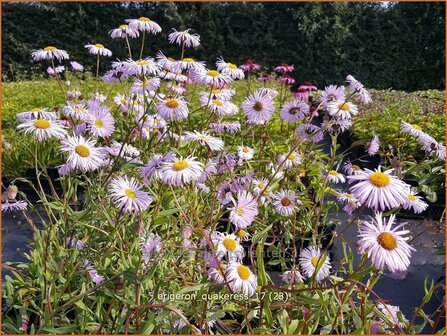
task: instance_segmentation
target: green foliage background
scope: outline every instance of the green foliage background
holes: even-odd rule
[[[443,88],[445,84],[445,4],[441,2],[419,3],[396,3],[392,4],[351,2],[341,3],[290,3],[286,2],[268,3],[160,3],[153,2],[134,3],[2,3],[2,72],[4,80],[16,80],[34,77],[45,69],[42,65],[31,62],[30,50],[52,45],[68,50],[72,58],[84,64],[92,64],[84,48],[86,43],[103,43],[114,52],[114,57],[123,59],[126,55],[121,41],[114,41],[108,37],[107,32],[122,23],[126,18],[149,17],[160,24],[163,29],[163,33],[151,38],[149,52],[153,56],[160,48],[166,54],[178,57],[178,48],[168,44],[166,38],[172,28],[181,29],[190,28],[202,36],[203,46],[191,52],[192,56],[212,64],[218,56],[222,56],[229,61],[240,63],[251,57],[265,67],[271,67],[282,62],[295,64],[297,71],[293,74],[299,82],[312,81],[321,86],[338,81],[349,73],[357,77],[370,88],[412,90],[432,88]]]

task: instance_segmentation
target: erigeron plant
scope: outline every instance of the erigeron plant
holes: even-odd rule
[[[180,45],[177,60],[158,52],[155,57],[145,57],[145,41],[161,31],[161,26],[145,17],[130,20],[110,33],[112,38],[121,38],[130,58],[123,61],[116,60],[102,78],[105,83],[123,83],[123,91],[110,97],[99,91],[90,97],[82,97],[82,85],[73,78],[69,91],[62,78],[63,68],[55,63],[70,59],[66,51],[51,46],[31,52],[35,61],[50,62],[50,72],[68,101],[58,112],[45,109],[20,113],[18,126],[34,154],[36,175],[48,179],[47,167],[40,160],[50,141],[56,141],[65,161],[58,166],[63,192],[58,194],[49,178],[51,193],[44,192],[39,178],[34,186],[42,201],[38,210],[11,184],[2,195],[2,211],[25,211],[26,207],[39,213],[44,227],[39,231],[30,217],[24,213],[34,232],[33,246],[27,261],[11,269],[14,277],[5,277],[3,329],[10,333],[263,333],[419,333],[428,322],[436,331],[436,323],[420,309],[411,320],[405,319],[398,307],[385,303],[372,289],[384,272],[406,271],[414,248],[408,244],[409,232],[402,223],[396,226],[394,213],[405,207],[421,213],[427,206],[391,169],[379,167],[372,172],[352,162],[343,162],[343,154],[337,153],[337,136],[351,127],[359,104],[368,104],[371,98],[364,86],[352,76],[347,76],[348,87],[332,85],[321,91],[319,100],[309,99],[317,88],[310,84],[302,85],[293,97],[287,87],[295,82],[289,74],[295,67],[284,64],[275,69],[282,77],[263,76],[261,88],[254,78],[261,67],[252,61],[238,67],[220,57],[214,69],[191,57],[192,49],[200,45],[200,37],[189,30],[171,32],[169,42]],[[343,254],[336,264],[331,259],[330,246],[348,230],[355,230],[358,225],[358,252],[343,241]],[[349,215],[349,223],[343,230],[327,238],[324,232],[340,208]],[[102,43],[85,45],[96,60],[96,80],[100,80],[99,63],[113,54]],[[269,265],[282,267],[282,283],[273,282],[268,271]],[[440,157],[445,157],[442,143],[425,149]],[[366,150],[371,156],[380,148],[379,139],[374,138]],[[132,52],[129,38],[141,38],[141,50]],[[429,300],[436,287],[428,283],[423,304]],[[325,154],[320,145],[325,137],[330,141],[330,154]],[[375,210],[374,218],[361,219],[365,208]],[[72,72],[85,70],[81,64],[71,61]],[[362,254],[359,264],[353,262],[354,252]],[[423,316],[423,323],[415,325],[415,316]],[[318,122],[319,113],[325,116],[322,124]],[[81,201],[77,196],[81,189],[84,197]]]

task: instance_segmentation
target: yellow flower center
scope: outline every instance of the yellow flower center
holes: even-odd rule
[[[137,65],[142,66],[149,64],[150,63],[146,60],[140,60],[136,62]]]
[[[416,197],[412,194],[409,194],[408,197],[409,200],[412,201],[416,201]]]
[[[199,134],[198,139],[203,140],[208,140],[208,137],[204,135],[200,135]]]
[[[57,48],[52,46],[47,46],[45,49],[44,47],[44,51],[52,51],[57,50]]]
[[[208,72],[207,70],[207,75],[212,77],[216,77],[220,75],[220,73],[218,71],[214,70],[209,70]]]
[[[104,45],[100,44],[95,44],[95,47],[100,48],[104,48]]]
[[[80,156],[85,158],[90,156],[90,151],[88,147],[84,145],[77,145],[75,148],[75,152]]]
[[[122,99],[120,100],[121,104],[126,105],[127,103],[128,102],[124,99]]]
[[[247,234],[247,232],[245,230],[241,229],[236,232],[236,236],[239,238],[244,238]]]
[[[136,193],[133,190],[129,189],[125,189],[124,194],[125,192],[125,195],[132,199],[134,199],[136,197]]]
[[[292,153],[288,155],[287,159],[292,160],[294,160],[296,157],[296,155]]]
[[[422,128],[418,125],[412,125],[416,130],[421,131],[422,131]]]
[[[242,152],[247,153],[249,152],[249,149],[247,147],[243,147],[242,150]]]
[[[281,200],[281,204],[284,206],[289,206],[291,203],[290,199],[286,197]]]
[[[339,103],[339,108],[344,111],[348,111],[350,108],[349,104],[347,103],[341,103],[340,105]]]
[[[35,120],[34,125],[36,128],[43,129],[47,129],[51,127],[51,125],[49,121],[45,119],[37,119],[39,120]]]
[[[34,108],[30,110],[33,112],[37,112],[41,110],[41,108]]]
[[[239,276],[242,280],[248,280],[250,276],[251,272],[250,272],[249,268],[243,265],[241,265],[237,267],[237,272]]]
[[[128,25],[126,24],[122,24],[124,25],[120,25],[119,28],[120,29],[127,29],[128,27]]]
[[[232,252],[234,252],[236,250],[237,246],[236,242],[231,238],[225,238],[222,243],[226,249]]]
[[[386,187],[390,182],[390,177],[386,174],[382,172],[375,172],[370,175],[369,180],[371,183],[377,187]]]
[[[338,172],[333,170],[330,170],[329,173],[329,175],[336,176],[338,175]]]
[[[254,106],[253,104],[253,109],[258,112],[261,111],[262,111],[263,107],[262,103],[260,102],[255,102]]]
[[[212,100],[213,104],[217,105],[218,106],[222,106],[223,104],[223,102],[219,100]]]
[[[314,267],[317,267],[318,263],[320,259],[320,258],[315,256],[311,258],[311,262]]]
[[[169,108],[177,108],[179,106],[179,102],[175,99],[171,99],[169,100],[164,104]]]
[[[188,168],[189,165],[187,161],[183,160],[179,161],[178,161],[173,164],[173,169],[176,171],[180,171],[185,169]]]
[[[263,183],[259,183],[258,186],[260,189],[264,189],[265,188],[265,184]]]
[[[350,199],[354,198],[353,197],[353,195],[349,193],[346,193],[345,196],[346,197]]]
[[[361,169],[358,165],[351,165],[351,167],[352,169],[357,171]]]
[[[231,63],[227,63],[228,67],[232,69],[237,69],[237,66],[235,64]]]
[[[186,62],[190,63],[194,62],[194,59],[192,58],[184,58],[183,61]]]
[[[104,125],[102,120],[98,119],[96,119],[95,124],[95,126],[99,128],[103,128]]]
[[[244,213],[244,208],[242,207],[238,207],[236,210],[236,214],[240,216],[242,216]]]
[[[221,90],[217,89],[213,89],[212,92],[214,94],[220,94],[221,92]]]
[[[149,18],[145,17],[141,17],[137,20],[146,22],[151,21]]]
[[[394,250],[397,246],[397,242],[396,239],[391,233],[387,232],[382,232],[377,238],[377,242],[385,249],[390,251]]]

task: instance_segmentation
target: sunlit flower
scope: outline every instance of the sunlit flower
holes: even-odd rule
[[[300,164],[301,164],[302,159],[300,155],[295,152],[293,152],[289,154],[284,154],[278,155],[277,159],[276,161],[278,165],[283,165],[281,166],[285,169],[290,169],[294,166]]]
[[[247,117],[247,122],[253,124],[263,124],[271,118],[275,110],[275,107],[273,101],[270,96],[266,95],[262,95],[259,91],[255,91],[255,92],[247,97],[242,104],[241,107],[243,111]]]
[[[208,271],[208,279],[209,279],[215,283],[218,284],[224,284],[225,282],[225,280],[224,275],[220,269],[221,268],[210,268]]]
[[[209,70],[203,69],[205,70],[196,71],[192,74],[191,78],[196,82],[203,85],[210,86],[213,88],[219,89],[232,81],[231,77],[220,72],[216,70]]]
[[[164,155],[159,155],[157,154],[152,157],[150,161],[148,161],[146,165],[140,168],[140,175],[143,179],[143,183],[149,184],[152,178],[158,176],[158,173],[163,163],[173,158],[174,157],[174,153],[173,152],[169,152]]]
[[[284,121],[289,122],[296,122],[305,118],[309,113],[309,105],[303,102],[294,100],[296,101],[289,102],[285,104],[284,105],[281,109],[280,114],[280,116]]]
[[[185,132],[185,139],[188,141],[197,141],[200,145],[204,146],[208,146],[211,150],[215,150],[217,151],[222,150],[224,146],[224,142],[220,139],[209,135],[205,132],[201,133],[196,131],[193,132]]]
[[[36,108],[29,111],[18,113],[16,116],[19,121],[22,122],[39,119],[55,120],[59,119],[59,114],[55,112],[52,112],[48,111],[48,108]]]
[[[1,203],[1,211],[4,212],[22,211],[27,209],[27,204],[26,202],[21,200],[12,202],[8,200],[6,201]]]
[[[232,291],[238,293],[242,293],[249,296],[253,296],[255,294],[257,287],[257,277],[251,271],[248,267],[236,262],[230,262],[226,270],[226,277],[229,282],[229,285]]]
[[[280,190],[280,191],[272,194],[272,203],[275,210],[277,212],[281,215],[286,217],[290,216],[296,212],[297,206],[297,202],[295,193],[285,190]]]
[[[358,114],[358,109],[356,105],[350,102],[347,102],[343,100],[339,100],[328,103],[327,107],[329,115],[330,115],[337,118],[344,119],[351,119],[352,117],[353,116]]]
[[[412,209],[416,214],[424,212],[427,208],[428,204],[423,201],[421,197],[416,195],[412,192],[410,191],[407,196],[407,198],[403,206],[404,209]]]
[[[62,108],[62,112],[67,116],[74,118],[74,119],[83,120],[87,119],[89,115],[89,111],[85,104],[81,103],[79,104],[70,104],[66,105]]]
[[[146,75],[150,75],[155,76],[159,74],[160,70],[158,65],[152,58],[148,57],[147,58],[138,60],[137,61],[130,59],[122,63],[124,71],[130,75],[134,75],[140,77]]]
[[[219,71],[226,75],[230,76],[233,79],[242,79],[245,77],[244,72],[243,70],[238,68],[235,64],[231,63],[225,62],[223,58],[221,58],[216,62],[217,70]]]
[[[198,179],[203,172],[203,168],[201,162],[195,161],[195,157],[179,158],[175,157],[166,162],[163,162],[159,172],[159,177],[163,182],[174,186],[181,187],[185,184],[187,184]]]
[[[343,166],[343,168],[342,168],[346,175],[355,175],[361,173],[362,171],[361,167],[359,165],[353,164],[349,161],[347,161]]]
[[[399,230],[407,223],[403,223],[392,228],[396,217],[393,213],[386,222],[381,212],[375,212],[375,218],[371,218],[371,222],[366,221],[362,221],[359,230],[359,249],[360,253],[367,252],[368,256],[376,267],[380,269],[388,268],[391,272],[406,271],[410,264],[411,251],[416,251],[406,241],[410,239],[409,237],[403,237],[410,232],[407,230]]]
[[[224,233],[217,242],[216,251],[216,255],[218,259],[222,259],[223,257],[228,255],[228,260],[241,261],[245,254],[244,250],[242,246],[238,241],[237,237],[233,234],[228,234]]]
[[[251,225],[258,214],[258,209],[257,202],[251,193],[245,191],[243,192],[238,192],[237,201],[233,199],[233,206],[230,210],[230,219],[233,224],[238,228],[245,228]]]
[[[239,146],[238,149],[238,157],[242,160],[250,160],[253,158],[254,154],[254,149],[247,146]]]
[[[165,56],[161,51],[159,51],[156,56],[156,61],[159,66],[165,70],[169,72],[177,73],[181,72],[182,69],[181,64],[174,59],[170,57]]]
[[[304,275],[309,278],[313,278],[315,271],[317,271],[315,278],[318,282],[322,280],[329,276],[331,267],[330,263],[329,256],[325,254],[321,254],[320,249],[316,247],[311,246],[304,249],[301,253],[299,260],[300,265]]]
[[[104,45],[97,43],[99,44],[91,45],[93,44],[88,44],[84,46],[88,51],[90,54],[95,55],[105,56],[109,57],[112,56],[112,52],[108,49],[104,47]]]
[[[182,70],[187,70],[197,72],[206,72],[205,63],[202,61],[196,61],[192,58],[188,57],[186,57],[181,60],[176,63],[178,63],[178,67]]]
[[[112,39],[113,38],[124,38],[128,37],[133,38],[138,38],[139,36],[139,31],[135,29],[126,24],[122,24],[124,25],[121,25],[117,28],[110,31],[109,33]]]
[[[396,177],[390,174],[394,170],[392,169],[382,172],[380,167],[374,171],[367,169],[364,170],[355,175],[348,176],[349,183],[356,183],[350,187],[350,192],[363,204],[372,209],[385,211],[387,209],[392,209],[404,204],[406,201],[409,189],[409,185],[403,182]]]
[[[128,143],[123,144],[113,140],[110,147],[110,154],[114,156],[127,155],[131,156],[135,156],[135,157],[140,155],[140,150],[137,148]]]
[[[36,61],[47,60],[52,60],[56,59],[59,61],[61,61],[65,59],[69,59],[69,54],[64,50],[57,49],[57,48],[52,46],[48,46],[43,49],[34,50],[30,53],[35,62]]]
[[[55,120],[45,119],[40,119],[28,120],[17,126],[17,130],[24,130],[25,134],[30,133],[39,141],[41,142],[45,141],[50,138],[63,139],[67,133],[66,129],[59,120]]]
[[[125,21],[128,23],[129,27],[139,31],[146,31],[151,33],[154,34],[161,32],[161,27],[155,22],[146,17],[141,17],[137,19],[126,19]]]
[[[239,229],[234,233],[236,236],[238,241],[247,241],[249,240],[251,235],[245,230],[243,229]]]
[[[334,170],[330,170],[327,175],[327,180],[332,183],[338,184],[339,183],[343,183],[345,182],[345,178],[343,174],[339,173],[338,172]]]
[[[90,139],[86,139],[81,136],[68,136],[67,138],[61,141],[61,152],[67,152],[69,156],[68,155],[67,163],[70,164],[72,169],[78,169],[84,172],[91,171],[95,170],[101,166],[103,159],[103,155],[101,154],[99,149],[95,147],[96,141]]]
[[[86,120],[88,127],[87,127],[93,136],[100,137],[109,137],[115,130],[115,120],[110,112],[108,108],[98,105],[96,109],[91,109],[91,112],[89,116]]]
[[[173,44],[177,44],[188,48],[201,46],[200,45],[200,36],[197,34],[191,34],[189,33],[190,29],[187,29],[183,31],[177,31],[177,30],[173,28],[174,32],[170,34],[169,33],[168,40],[169,38],[169,43]]]
[[[176,98],[171,98],[160,102],[156,105],[155,109],[160,116],[166,120],[170,120],[172,121],[177,120],[184,119],[188,117],[188,112],[189,112],[186,101],[181,98],[175,99]]]
[[[348,193],[339,193],[337,197],[337,201],[343,204],[344,204],[343,211],[344,211],[348,214],[351,215],[353,211],[359,208],[361,204],[352,194]]]

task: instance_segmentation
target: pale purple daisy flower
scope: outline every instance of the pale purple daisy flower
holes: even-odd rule
[[[88,260],[85,260],[83,263],[85,268],[87,271],[92,281],[97,285],[101,284],[105,279],[105,277],[98,274],[98,273],[95,269],[93,264]]]
[[[74,119],[83,120],[87,119],[89,115],[89,111],[85,104],[84,103],[80,103],[78,104],[70,104],[63,106],[62,111],[64,115],[74,118]]]
[[[216,198],[217,198],[221,205],[225,205],[229,204],[232,200],[232,194],[230,186],[231,185],[227,182],[225,182],[220,185],[219,186],[216,194]]]
[[[154,78],[150,78],[143,81],[139,80],[136,80],[132,83],[131,92],[134,95],[143,95],[144,92],[147,95],[150,91],[154,91],[158,89],[161,83],[161,82],[160,78],[156,77],[152,77]]]
[[[243,70],[238,68],[235,64],[227,62],[226,63],[222,57],[216,62],[216,64],[218,71],[220,71],[224,74],[229,76],[233,79],[242,79],[245,77],[244,72]]]
[[[237,201],[233,199],[233,206],[230,210],[230,219],[233,224],[238,228],[245,228],[251,225],[258,214],[258,208],[256,200],[251,193],[246,191],[237,193]]]
[[[246,98],[242,104],[241,107],[243,111],[247,117],[247,122],[253,124],[263,124],[271,118],[275,110],[275,107],[272,99],[270,96],[261,94],[259,91],[255,91],[255,92]]]
[[[331,134],[343,132],[351,128],[353,123],[352,119],[347,119],[329,118],[325,118],[321,126],[323,129],[327,129]]]
[[[17,126],[17,130],[24,130],[25,134],[30,133],[40,142],[45,141],[50,138],[62,139],[66,137],[67,133],[66,129],[59,120],[41,119],[36,119],[34,120],[28,120]]]
[[[144,166],[140,168],[140,175],[143,180],[144,184],[149,184],[151,180],[153,177],[157,177],[158,172],[161,167],[162,163],[166,162],[174,157],[174,153],[173,152],[169,152],[164,155],[157,155],[159,154],[154,155],[150,161]]]
[[[104,137],[102,138],[108,137],[114,133],[115,129],[115,120],[110,112],[108,108],[101,106],[98,104],[96,108],[90,110],[90,114],[86,121],[87,125],[87,129],[90,131],[93,136],[100,137]]]
[[[383,172],[382,173],[380,165],[379,168],[374,171],[367,169],[364,170],[355,175],[348,176],[349,183],[356,183],[350,187],[350,192],[363,204],[372,209],[384,211],[387,209],[391,209],[396,208],[402,205],[406,202],[407,196],[410,186],[397,178],[397,177],[390,174],[394,169],[390,169]]]
[[[250,160],[253,158],[254,154],[254,149],[247,146],[239,146],[238,148],[238,152],[237,152],[239,159],[243,161]]]
[[[58,113],[48,111],[48,108],[36,108],[29,111],[23,112],[17,114],[16,117],[20,122],[23,122],[38,119],[56,120],[60,118]]]
[[[98,43],[93,45],[92,44],[88,44],[84,46],[88,51],[89,53],[93,55],[97,55],[109,57],[112,56],[112,52],[108,49],[104,47],[104,45]]]
[[[123,38],[123,39],[127,37],[134,38],[138,38],[139,36],[139,31],[133,28],[126,24],[124,24],[115,29],[114,29],[109,32],[110,36],[114,39],[119,38]]]
[[[47,69],[47,73],[52,76],[56,76],[54,75],[59,74],[66,70],[64,66],[57,66],[55,67],[48,67]]]
[[[205,63],[206,62],[201,61],[197,61],[192,58],[188,57],[186,57],[181,60],[177,61],[177,65],[175,67],[176,69],[185,70],[189,71],[191,76],[192,75],[196,72],[206,72]]]
[[[205,132],[201,133],[196,131],[193,132],[185,132],[185,139],[188,141],[197,141],[201,146],[205,146],[209,147],[210,150],[214,151],[218,151],[222,150],[224,146],[224,142],[220,139],[209,135]]]
[[[356,93],[356,98],[362,103],[366,105],[372,101],[370,93],[365,89],[363,84],[357,80],[351,75],[346,76],[346,80],[349,84],[349,86],[350,90]]]
[[[407,133],[414,136],[418,138],[421,136],[427,135],[422,131],[422,130],[420,126],[407,123],[403,121],[402,120],[400,127],[400,128],[402,132]]]
[[[171,98],[160,102],[156,105],[155,109],[160,116],[164,119],[173,121],[187,118],[189,112],[186,101],[181,98],[175,99],[176,98]]]
[[[342,168],[346,175],[355,175],[361,172],[362,170],[360,166],[356,164],[353,164],[349,161],[347,161],[343,166],[343,168]]]
[[[43,49],[33,50],[31,51],[31,55],[34,61],[48,60],[52,60],[56,59],[59,61],[61,61],[65,59],[69,59],[69,54],[64,50],[57,49],[57,48],[52,46],[48,46]]]
[[[371,222],[363,221],[359,229],[359,253],[367,252],[368,256],[376,267],[382,270],[386,268],[391,272],[406,271],[410,264],[411,251],[416,251],[406,241],[410,239],[409,237],[403,237],[410,232],[407,230],[399,230],[407,223],[403,223],[393,228],[395,217],[393,213],[386,222],[381,212],[376,212],[374,218],[371,218]]]
[[[169,39],[169,43],[173,44],[177,44],[188,48],[196,47],[200,46],[200,36],[197,34],[191,34],[189,33],[190,29],[187,29],[183,31],[177,31],[176,29],[172,28],[174,31],[173,33],[169,34],[168,39]]]
[[[234,234],[230,234],[224,233],[216,243],[216,256],[219,260],[228,255],[228,260],[230,261],[234,260],[235,261],[242,261],[245,254],[244,249],[240,243],[239,243],[237,238]]]
[[[353,211],[360,207],[361,204],[352,194],[348,193],[338,193],[337,200],[339,202],[343,204],[344,204],[343,211],[344,211],[348,214],[351,215]]]
[[[298,268],[294,267],[292,267],[291,270],[287,271],[284,272],[281,278],[284,282],[294,284],[299,282],[303,283],[304,279],[300,272]]]
[[[251,271],[248,267],[241,264],[237,262],[230,262],[226,269],[225,275],[227,280],[229,281],[229,285],[232,291],[236,293],[242,293],[251,297],[255,294],[257,287],[257,277]]]
[[[328,104],[335,101],[345,101],[346,99],[345,90],[344,86],[329,85],[322,91],[321,92],[321,101],[323,107],[324,105],[326,108]]]
[[[403,315],[402,313],[401,317],[402,315],[402,320],[399,319],[399,313],[401,313],[399,306],[396,306],[387,304],[377,303],[377,308],[392,322],[394,326],[397,326],[401,329],[405,327],[405,323],[409,321]],[[382,322],[386,325],[387,325],[385,321]]]
[[[198,179],[202,175],[203,171],[202,163],[195,161],[195,157],[180,158],[174,157],[167,162],[163,162],[159,172],[159,177],[164,183],[179,187],[181,187],[185,184],[187,184]]]
[[[285,104],[284,105],[281,109],[280,114],[280,116],[284,121],[289,122],[296,122],[305,118],[309,113],[309,105],[306,103],[300,101],[294,100],[296,101],[289,102]]]
[[[127,19],[125,20],[128,24],[130,28],[140,31],[146,31],[155,34],[159,33],[162,30],[160,26],[155,22],[146,17],[141,17],[137,19]]]
[[[285,190],[280,190],[280,191],[272,194],[272,204],[276,212],[278,212],[280,215],[288,217],[292,215],[296,212],[298,202],[297,202],[295,193]]]
[[[210,268],[208,271],[208,279],[212,281],[217,284],[223,284],[225,283],[225,279],[224,274],[220,269],[221,268]]]
[[[240,131],[241,127],[240,121],[239,123],[238,121],[232,122],[227,121],[223,121],[219,123],[210,123],[210,127],[217,133],[228,133],[232,134],[237,132]]]
[[[203,69],[201,70],[197,70],[191,75],[191,79],[196,83],[212,87],[212,88],[219,89],[232,82],[231,77],[220,72],[216,70],[211,70]]]
[[[332,183],[338,184],[339,183],[343,183],[345,182],[345,178],[343,174],[339,173],[338,172],[334,170],[330,170],[327,174],[327,180]]]
[[[163,249],[163,241],[161,237],[153,233],[148,234],[144,231],[143,231],[140,238],[140,251],[144,267],[145,267],[151,262],[153,258],[161,253]]]
[[[20,200],[15,202],[11,202],[7,200],[7,201],[1,203],[1,206],[2,212],[9,212],[18,211],[22,211],[27,209],[27,203],[24,201]]]
[[[318,281],[324,280],[325,278],[329,276],[331,267],[330,263],[329,256],[321,253],[320,249],[317,247],[311,246],[306,248],[301,252],[299,260],[300,265],[304,275],[309,278],[313,277],[315,272],[317,272],[314,278]]]
[[[86,139],[81,136],[69,136],[60,142],[62,146],[60,150],[62,152],[67,152],[69,155],[66,163],[70,163],[72,169],[78,169],[83,172],[92,171],[98,169],[101,165],[103,161],[103,155],[101,154],[99,149],[95,147],[96,141],[90,139]]]
[[[358,109],[356,105],[350,102],[347,102],[343,100],[336,100],[338,101],[333,101],[328,103],[327,108],[329,115],[340,119],[351,119],[352,117],[353,116],[358,114]]]
[[[403,208],[408,210],[411,209],[417,214],[424,212],[427,208],[428,204],[423,201],[421,197],[416,195],[412,192],[410,191],[404,204],[403,203]]]
[[[157,76],[160,72],[159,66],[152,58],[148,57],[147,58],[138,60],[137,61],[130,59],[126,61],[122,62],[122,67],[123,71],[130,75],[141,77],[145,75]]]
[[[181,64],[174,59],[175,58],[165,56],[161,51],[159,51],[156,56],[156,61],[159,66],[166,71],[176,73],[180,73],[182,70]]]
[[[309,124],[302,124],[297,127],[296,131],[296,135],[303,141],[310,140],[315,143],[317,143],[323,139],[323,131],[322,133],[321,128],[315,125]]]
[[[380,144],[379,141],[379,139],[375,134],[373,138],[370,142],[368,142],[366,146],[368,154],[371,156],[375,155],[378,152]]]
[[[233,193],[237,193],[242,192],[248,190],[249,187],[253,179],[252,174],[248,174],[250,175],[242,176],[238,176],[234,178],[230,185],[230,188]]]
[[[285,169],[289,169],[293,168],[293,166],[301,164],[302,160],[301,156],[296,152],[293,152],[289,154],[282,154],[277,156],[276,163],[279,165],[283,164],[281,166]]]
[[[216,162],[217,172],[218,174],[222,174],[233,170],[236,165],[237,162],[236,155],[232,153],[222,152],[221,152],[214,158],[213,159],[214,162]]]
[[[123,176],[125,177],[120,176],[113,179],[110,183],[109,190],[109,194],[113,201],[122,210],[126,213],[140,213],[146,210],[149,206],[153,199],[144,191],[142,191],[143,185],[138,182],[135,178],[131,177]]]
[[[215,162],[210,160],[204,165],[203,172],[197,180],[198,184],[202,184],[202,186],[202,188],[206,190],[206,189],[203,185],[207,180],[208,178],[217,173],[216,163]]]
[[[79,240],[75,237],[68,237],[66,240],[66,245],[72,248],[74,248],[78,250],[82,250],[85,246],[84,242],[81,240]]]

